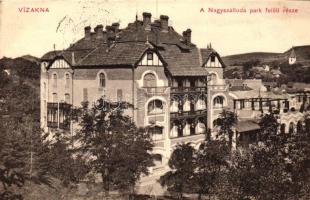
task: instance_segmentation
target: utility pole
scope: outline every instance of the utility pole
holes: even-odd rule
[[[30,179],[32,178],[33,164],[33,150],[32,152],[33,146],[33,140],[32,142],[33,138],[32,140],[33,135],[32,132],[33,130],[32,125],[33,127],[32,121],[33,123],[33,119],[29,119],[31,120],[28,122],[30,134],[30,170],[29,175],[30,173]],[[31,106],[31,110],[33,110],[33,106],[34,102],[33,99],[33,95],[32,97]]]

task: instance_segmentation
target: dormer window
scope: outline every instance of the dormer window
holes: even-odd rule
[[[147,60],[153,60],[153,53],[152,52],[148,52],[147,55]]]

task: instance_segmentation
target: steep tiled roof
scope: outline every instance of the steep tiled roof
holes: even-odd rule
[[[136,20],[135,22],[131,23],[124,29],[117,29],[117,31],[102,31],[102,37],[98,37],[97,33],[91,33],[79,40],[64,51],[52,51],[47,53],[40,59],[51,61],[58,57],[62,57],[69,63],[75,67],[81,67],[80,68],[92,66],[115,66],[120,65],[135,66],[145,51],[150,48],[157,52],[170,73],[174,76],[207,76],[207,71],[201,66],[201,59],[206,59],[209,49],[203,49],[199,52],[200,50],[186,38],[176,32],[173,28],[169,26],[165,29],[161,28],[158,22],[150,24],[149,29],[144,26],[142,21]],[[107,38],[113,38],[113,41],[108,43]],[[218,54],[212,49],[212,53]]]
[[[150,46],[144,43],[130,42],[126,42],[128,43],[116,43],[112,45],[109,48],[106,44],[104,45],[100,45],[100,46],[96,48],[86,56],[79,61],[78,60],[77,65],[86,66],[93,66],[100,65],[98,66],[117,65],[128,65],[132,66],[136,64],[136,62],[140,59],[143,54],[149,47]]]
[[[245,85],[244,86],[240,86],[236,85],[237,86],[233,86],[229,87],[229,91],[248,91],[253,89]]]
[[[156,27],[153,23],[152,25],[150,29],[151,30],[146,30],[143,26],[143,22],[139,21],[135,21],[134,23],[130,23],[127,27],[121,30],[117,35],[117,41],[125,42],[128,41],[140,41],[144,42],[148,40],[154,44],[161,46],[161,44],[174,44],[184,49],[189,49],[190,47],[194,47],[195,45],[191,43],[187,46],[184,42],[184,38],[173,29],[173,27],[168,27],[168,31],[163,31],[158,27]]]
[[[236,125],[236,130],[239,132],[246,132],[250,131],[259,130],[260,128],[259,124],[256,121],[252,120],[247,120],[243,121],[238,121]]]
[[[207,71],[200,65],[199,58],[199,53],[197,48],[194,48],[187,52],[182,51],[177,45],[166,44],[164,45],[163,46],[164,50],[161,50],[160,53],[165,61],[167,62],[167,66],[172,75],[177,76],[203,76],[207,75]]]

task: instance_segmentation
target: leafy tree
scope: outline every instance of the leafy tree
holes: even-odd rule
[[[101,98],[96,105],[90,108],[86,102],[81,111],[80,121],[79,125],[81,127],[77,134],[77,138],[81,145],[79,149],[84,153],[89,156],[89,166],[97,173],[101,175],[103,182],[103,186],[107,194],[111,189],[126,190],[131,190],[133,193],[135,184],[139,179],[142,174],[148,174],[148,167],[153,166],[153,159],[150,153],[153,146],[150,136],[144,129],[137,128],[130,117],[123,115],[124,108],[127,104],[123,102],[119,104],[105,101]]]
[[[231,111],[225,110],[223,110],[220,114],[220,116],[218,121],[220,129],[219,130],[219,135],[221,136],[225,136],[223,137],[228,138],[230,148],[232,145],[232,141],[233,133],[233,127],[237,122],[237,117],[235,113]]]
[[[195,184],[194,184],[197,188],[197,192],[199,195],[198,199],[200,200],[203,195],[209,195],[216,194],[216,189],[220,181],[220,177],[227,166],[228,168],[228,161],[227,163],[229,153],[229,149],[226,141],[215,140],[211,141],[206,141],[200,145],[199,149],[196,156],[195,163],[195,169],[194,178]]]
[[[2,196],[2,199],[22,199],[22,195],[18,193],[18,188],[23,187],[25,182],[28,181],[40,184],[42,183],[49,184],[49,178],[48,171],[49,167],[44,167],[47,155],[47,143],[44,142],[45,136],[41,134],[41,130],[33,128],[33,123],[31,118],[22,118],[26,121],[21,121],[17,124],[14,120],[11,121],[7,119],[0,122],[0,130],[2,130],[0,137],[0,181],[3,187],[0,187],[0,192]]]
[[[160,177],[160,184],[167,187],[168,191],[175,192],[177,193],[178,200],[183,198],[183,194],[184,192],[192,189],[193,178],[195,165],[194,164],[195,149],[188,143],[186,144],[178,144],[172,154],[169,160],[168,164],[171,170]]]
[[[89,167],[86,162],[85,156],[81,155],[72,148],[71,138],[63,131],[56,131],[53,136],[53,140],[50,142],[46,157],[45,162],[49,168],[50,175],[62,181],[62,183],[66,186],[72,183],[76,183],[83,179],[89,171]]]
[[[263,128],[261,141],[263,141],[262,145],[254,146],[244,155],[236,153],[228,176],[230,185],[235,193],[234,198],[242,199],[246,198],[265,199],[299,199],[308,195],[310,182],[308,168],[310,152],[309,138],[305,132],[293,134],[278,134],[277,128],[279,125],[273,115],[267,115],[262,118],[260,123]]]
[[[259,140],[261,141],[265,141],[272,138],[273,137],[275,137],[278,132],[279,124],[276,118],[273,114],[267,114],[263,115],[259,123],[260,127],[261,127],[260,136]]]

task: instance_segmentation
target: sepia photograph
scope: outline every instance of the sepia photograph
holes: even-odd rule
[[[0,200],[306,200],[310,199],[310,0],[100,0],[0,0]]]

